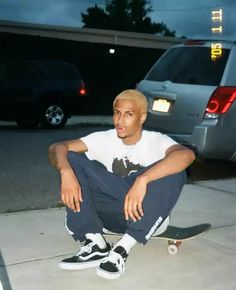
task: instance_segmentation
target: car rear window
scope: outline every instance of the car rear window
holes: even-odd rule
[[[229,49],[222,49],[222,56],[215,60],[211,60],[211,48],[207,47],[175,47],[177,48],[170,49],[153,67],[146,77],[147,80],[160,81],[165,81],[169,80],[175,83],[180,83],[202,85],[219,85],[224,71],[229,54]]]
[[[78,80],[79,78],[79,74],[77,70],[72,65],[68,64],[58,64],[54,63],[56,64],[45,64],[41,66],[42,70],[43,70],[47,77],[47,79],[56,80]]]

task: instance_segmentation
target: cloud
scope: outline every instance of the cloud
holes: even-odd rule
[[[9,1],[5,0],[0,1],[0,19],[5,20],[19,21],[35,23],[56,25],[75,26],[80,26],[81,24],[80,15],[81,11],[87,8],[88,3],[81,3],[80,1],[72,0],[50,0],[44,1],[16,0],[11,0]],[[71,17],[71,11],[75,11],[73,17]]]

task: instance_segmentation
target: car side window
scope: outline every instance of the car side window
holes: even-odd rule
[[[25,63],[19,63],[15,62],[17,63],[9,63],[7,70],[8,78],[9,81],[36,81],[40,79],[39,75],[36,68],[33,65]]]

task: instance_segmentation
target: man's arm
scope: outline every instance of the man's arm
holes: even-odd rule
[[[195,157],[195,155],[193,151],[183,146],[179,145],[174,145],[167,149],[165,158],[156,164],[139,176],[139,178],[144,180],[147,184],[150,182],[163,177],[174,174],[178,173],[184,170],[194,161]]]
[[[67,157],[68,151],[72,151],[80,153],[83,153],[87,151],[86,145],[80,140],[72,140],[53,144],[49,146],[48,154],[49,160],[54,167],[59,171],[61,178],[61,199],[64,204],[70,208],[75,211],[80,211],[80,202],[83,202],[82,196],[81,187],[77,178],[76,177]]]
[[[87,151],[87,148],[85,144],[81,140],[78,139],[74,140],[64,141],[59,143],[55,143],[49,146],[48,153],[49,160],[54,167],[59,171],[66,168],[71,168],[67,158],[68,151],[72,151],[80,153],[83,153]]]
[[[179,145],[172,145],[166,152],[166,157],[154,165],[143,173],[137,177],[134,183],[128,192],[126,196],[124,208],[125,214],[126,219],[130,218],[135,221],[143,216],[144,213],[142,207],[142,203],[146,193],[148,183],[157,179],[180,172],[187,168],[195,159],[195,155],[193,151],[183,146]]]

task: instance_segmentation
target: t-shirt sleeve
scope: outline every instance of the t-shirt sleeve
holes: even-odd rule
[[[80,140],[84,142],[87,147],[88,151],[85,153],[87,157],[91,160],[96,160],[101,162],[103,160],[105,152],[104,153],[105,143],[106,138],[107,140],[107,135],[108,135],[106,131],[102,131],[98,132],[92,133],[84,137],[80,138]]]
[[[170,137],[164,134],[160,133],[159,134],[158,132],[156,141],[158,145],[159,151],[163,156],[164,158],[167,149],[174,145],[178,145],[178,143]]]

